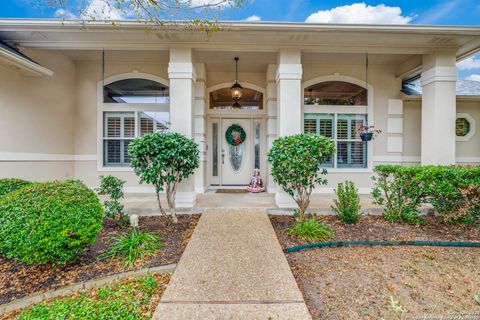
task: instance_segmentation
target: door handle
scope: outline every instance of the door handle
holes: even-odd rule
[[[223,148],[221,154],[222,160],[222,164],[224,164],[225,152],[225,151]]]

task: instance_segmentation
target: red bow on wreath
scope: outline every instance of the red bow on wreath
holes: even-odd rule
[[[238,136],[234,138],[233,141],[234,141],[236,145],[240,145],[242,142],[240,137]]]

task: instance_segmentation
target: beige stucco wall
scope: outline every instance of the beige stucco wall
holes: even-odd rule
[[[74,172],[72,161],[55,161],[73,153],[73,125],[75,98],[75,65],[70,59],[60,52],[39,50],[29,50],[25,52],[33,59],[54,72],[54,76],[30,77],[21,75],[17,72],[0,66],[0,154],[10,153],[12,161],[5,161],[5,156],[0,164],[0,177],[20,177],[32,180],[39,180],[73,178]],[[38,158],[38,154],[47,154],[47,160],[33,163],[24,162],[27,160]]]
[[[457,163],[471,163],[472,159],[480,163],[480,126],[480,99],[475,100],[458,98],[457,101],[457,113],[467,113],[476,121],[476,130],[473,136],[467,141],[456,141],[456,155]],[[421,100],[410,101],[406,100],[404,104],[404,155],[411,157],[420,157],[420,139],[419,139],[421,131]]]

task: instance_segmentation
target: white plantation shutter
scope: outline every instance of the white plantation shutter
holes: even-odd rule
[[[307,133],[317,133],[317,120],[315,119],[304,119],[304,132]]]
[[[322,165],[326,167],[351,168],[367,168],[367,143],[362,141],[357,131],[359,127],[366,124],[366,115],[362,114],[305,114],[304,123],[304,132],[309,133],[315,133],[334,139],[336,146],[336,153],[334,157],[329,157]]]
[[[129,162],[128,151],[128,144],[135,136],[135,112],[104,112],[104,165],[126,166]]]
[[[140,135],[142,136],[146,134],[154,132],[154,123],[153,119],[148,117],[143,114],[141,114],[140,119]]]

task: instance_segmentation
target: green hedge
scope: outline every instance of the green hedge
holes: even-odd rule
[[[480,214],[480,166],[403,166],[381,165],[375,168],[376,175],[374,179],[375,183],[372,194],[376,203],[384,206],[385,216],[388,220],[399,220],[417,224],[422,221],[418,215],[419,207],[423,204],[431,204],[440,215],[448,222],[474,222]]]
[[[0,252],[7,258],[13,258],[28,264],[64,263],[74,259],[96,241],[96,237],[102,227],[104,215],[102,207],[95,193],[79,181],[57,181],[44,183],[34,183],[0,198]]]
[[[6,178],[4,179],[0,179],[0,197],[1,197],[9,193],[22,188],[32,183],[21,179],[11,178]]]

